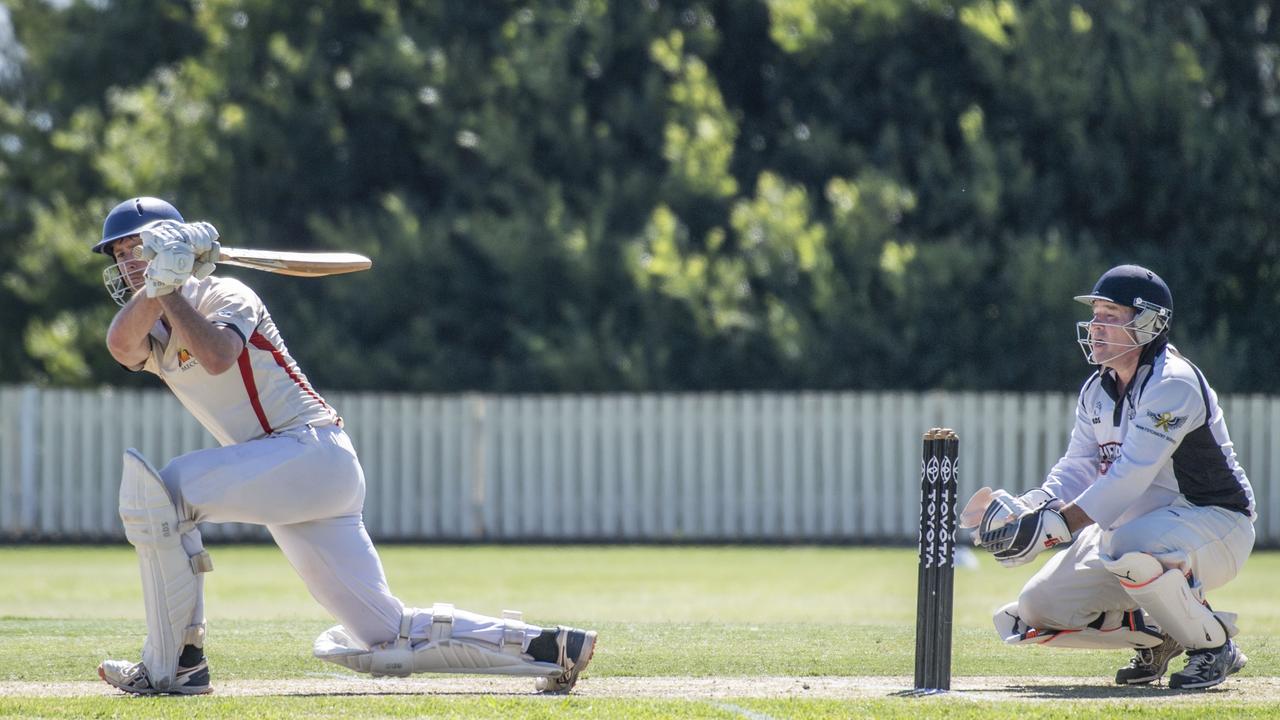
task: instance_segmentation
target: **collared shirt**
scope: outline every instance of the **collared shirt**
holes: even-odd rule
[[[290,354],[262,300],[247,286],[235,278],[210,276],[202,280],[189,279],[179,291],[199,314],[215,324],[233,329],[246,342],[234,367],[216,376],[208,373],[187,346],[183,336],[158,321],[149,334],[151,352],[142,369],[158,375],[205,428],[224,446],[239,443],[307,425],[326,426],[340,421],[336,413],[311,386]]]
[[[1137,371],[1122,396],[1118,391],[1114,370],[1096,371],[1083,386],[1076,409],[1076,420],[1066,454],[1054,465],[1042,487],[1055,496],[1076,504],[1105,530],[1113,529],[1132,519],[1175,502],[1180,496],[1198,506],[1219,506],[1254,517],[1255,504],[1251,485],[1237,459],[1217,397],[1199,369],[1162,340],[1144,352]]]

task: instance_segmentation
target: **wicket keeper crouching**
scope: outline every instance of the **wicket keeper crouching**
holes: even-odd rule
[[[140,662],[106,659],[97,670],[103,680],[126,693],[191,695],[211,692],[209,665],[205,657],[204,574],[214,569],[197,522],[248,522],[265,526],[315,599],[342,623],[319,635],[312,649],[316,657],[377,676],[429,671],[532,676],[539,691],[568,692],[592,657],[597,633],[563,626],[545,628],[525,623],[517,612],[507,611],[498,619],[436,603],[431,609],[406,607],[390,590],[381,563],[361,519],[366,479],[340,416],[307,382],[260,298],[241,281],[211,275],[220,250],[217,231],[208,222],[187,223],[167,201],[146,197],[125,201],[112,210],[93,249],[112,258],[103,280],[121,307],[106,334],[110,353],[124,368],[156,374],[222,446],[181,455],[159,470],[133,449],[126,451],[118,505],[128,541],[137,548],[148,628]]]
[[[1078,323],[1078,339],[1090,364],[1101,366],[1082,386],[1068,448],[1041,486],[1016,497],[984,489],[970,502],[976,513],[986,505],[974,539],[1006,566],[1022,565],[1047,548],[1072,543],[1049,560],[1027,583],[1017,600],[998,609],[993,619],[999,636],[1009,644],[1042,644],[1061,647],[1137,649],[1136,655],[1114,677],[1117,684],[1146,684],[1162,678],[1171,660],[1186,651],[1186,667],[1169,678],[1171,689],[1210,688],[1244,667],[1247,659],[1234,642],[1235,614],[1212,611],[1204,594],[1233,580],[1254,547],[1254,499],[1251,485],[1237,460],[1217,397],[1199,369],[1168,343],[1168,329],[1173,310],[1170,290],[1154,272],[1127,264],[1107,271],[1088,294],[1075,299],[1092,307],[1092,320]]]

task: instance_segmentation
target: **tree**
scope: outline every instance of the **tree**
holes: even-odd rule
[[[148,382],[119,372],[100,346],[111,308],[101,302],[100,259],[85,254],[108,207],[133,193],[164,195],[191,217],[213,220],[231,244],[300,249],[351,249],[375,257],[375,272],[319,281],[245,275],[266,298],[297,356],[320,387],[409,391],[550,391],[847,388],[1069,389],[1083,372],[1069,334],[1080,311],[1069,301],[1111,264],[1136,260],[1160,270],[1175,290],[1174,339],[1229,391],[1280,388],[1280,369],[1255,364],[1279,305],[1275,166],[1280,158],[1278,49],[1268,4],[1023,0],[804,0],[608,3],[598,0],[513,5],[447,1],[294,4],[252,0],[114,5],[21,1],[0,21],[0,231],[16,241],[0,245],[0,319],[19,340],[0,347],[0,379],[67,384]]]

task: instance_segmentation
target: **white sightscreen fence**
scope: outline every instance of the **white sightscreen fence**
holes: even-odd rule
[[[764,393],[522,396],[329,393],[326,398],[342,413],[367,475],[366,524],[375,539],[438,541],[764,541],[915,542],[918,521],[921,436],[931,426],[953,427],[960,435],[960,502],[983,484],[1019,491],[1038,483],[1065,447],[1073,415],[1074,394],[888,393]],[[124,537],[116,511],[121,453],[136,446],[158,467],[182,453],[215,444],[167,391],[43,389],[0,385],[0,540],[80,540]],[[1259,507],[1259,544],[1280,541],[1280,505],[1273,490],[1280,475],[1280,442],[1270,430],[1280,426],[1280,397],[1226,396],[1222,401],[1239,455],[1254,485]],[[268,539],[261,527],[227,524],[203,526],[209,538]]]

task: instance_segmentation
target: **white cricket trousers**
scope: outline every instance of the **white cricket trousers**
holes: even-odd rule
[[[360,642],[369,647],[396,638],[406,606],[390,592],[381,562],[361,519],[366,480],[349,437],[337,426],[314,428],[306,426],[244,443],[192,452],[175,458],[160,471],[181,518],[214,523],[236,522],[265,525],[314,598]],[[452,636],[502,645],[503,620],[455,609]],[[409,609],[414,614],[412,633],[415,638],[427,638],[431,622],[430,609]],[[189,555],[203,548],[198,531],[183,539]],[[524,647],[542,631],[540,627],[526,626]]]
[[[1195,506],[1181,498],[1173,504],[1138,517],[1113,530],[1103,532],[1096,524],[1087,527],[1072,545],[1056,554],[1029,580],[1019,597],[1018,614],[1029,626],[1041,629],[1067,630],[1084,628],[1104,612],[1136,609],[1136,604],[1114,576],[1104,567],[1102,555],[1117,558],[1128,552],[1145,552],[1157,558],[1168,569],[1176,568],[1190,574],[1191,587],[1201,600],[1205,592],[1222,586],[1236,577],[1251,552],[1255,537],[1253,523],[1248,516],[1224,508]]]

